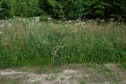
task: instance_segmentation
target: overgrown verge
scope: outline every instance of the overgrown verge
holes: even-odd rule
[[[56,64],[77,63],[89,62],[98,63],[110,63],[114,62],[119,63],[125,63],[126,61],[126,25],[122,23],[122,24],[113,23],[113,22],[108,23],[100,24],[99,25],[94,22],[80,22],[82,21],[76,22],[70,22],[72,21],[66,22],[44,22],[35,22],[28,20],[23,21],[21,20],[14,20],[10,22],[12,24],[10,28],[8,28],[5,26],[2,27],[4,28],[0,28],[1,31],[0,36],[0,67],[7,67],[24,66],[45,65]]]

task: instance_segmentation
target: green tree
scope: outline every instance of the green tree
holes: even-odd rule
[[[71,19],[75,19],[82,18],[83,12],[84,11],[83,2],[82,0],[67,0],[62,4],[66,18]]]
[[[28,6],[27,8],[27,3],[22,1],[23,0],[12,0],[12,6],[13,14],[16,16],[26,17],[27,16],[27,12]]]
[[[17,16],[26,17],[30,17],[37,16],[41,14],[41,11],[39,7],[39,3],[38,0],[12,0],[12,3],[13,15]]]
[[[61,3],[59,3],[55,0],[40,0],[40,8],[44,10],[46,14],[47,14],[53,17],[54,18],[58,18],[63,17],[64,13],[62,9],[62,6],[59,4]]]
[[[106,3],[110,4],[110,6],[107,6],[105,12],[106,18],[113,18],[117,19],[121,18],[122,12],[122,7],[121,9],[122,6],[121,1],[123,0],[105,0]]]
[[[121,7],[122,11],[122,19],[123,17],[126,21],[126,0],[122,0],[121,4],[123,5]]]
[[[27,16],[31,17],[32,16],[39,16],[42,12],[39,7],[39,3],[38,0],[31,0],[27,2]]]
[[[110,4],[103,2],[105,1],[99,0],[87,0],[89,1],[85,1],[84,4],[84,9],[85,7],[84,12],[84,17],[89,18],[103,18],[101,19],[105,18],[105,13],[106,7],[109,7],[110,5]]]
[[[67,19],[76,19],[81,18],[81,19],[85,18],[90,19],[97,19],[95,18],[108,19],[113,18],[117,19],[117,20],[121,18],[126,19],[126,0],[64,0],[66,1],[62,0],[0,0],[0,19],[4,19],[6,17],[16,16],[25,17],[30,17],[43,15],[43,14],[48,16],[48,15],[56,19],[62,18],[65,17]]]

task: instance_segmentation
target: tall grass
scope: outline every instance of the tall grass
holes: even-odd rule
[[[72,23],[64,22],[33,22],[29,20],[24,21],[20,20],[14,20],[12,23],[12,27],[10,28],[2,28],[0,29],[2,33],[0,35],[0,67],[25,66],[44,65],[55,64],[76,63],[90,62],[99,63],[121,62],[125,62],[126,60],[126,26],[125,24],[121,24],[118,26],[117,24],[112,22],[98,25],[89,22],[83,23],[82,22],[76,23],[70,22]]]

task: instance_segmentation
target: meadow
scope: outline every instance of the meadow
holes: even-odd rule
[[[100,64],[107,63],[122,63],[125,67],[126,61],[126,24],[124,23],[112,22],[114,21],[104,22],[106,21],[96,22],[91,20],[85,21],[86,22],[80,20],[72,21],[54,21],[50,20],[45,22],[46,21],[42,21],[40,22],[35,20],[29,19],[15,19],[11,20],[8,20],[6,25],[0,26],[0,67],[3,68],[16,67],[23,66],[27,66],[48,65],[60,65],[72,63],[96,63]]]

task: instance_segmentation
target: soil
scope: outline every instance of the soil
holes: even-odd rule
[[[10,69],[0,70],[0,84],[126,84],[126,70],[123,70],[125,69],[119,67],[118,64],[68,64],[70,65],[56,66],[47,66],[31,67],[27,67],[15,69]]]

